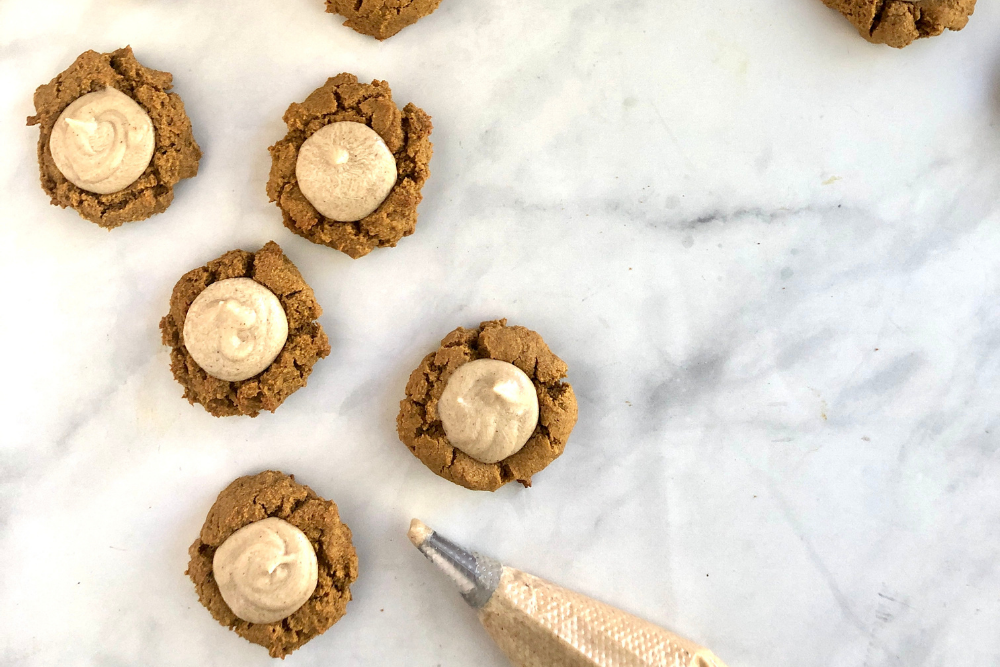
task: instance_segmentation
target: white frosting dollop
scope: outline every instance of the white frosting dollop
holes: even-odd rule
[[[480,359],[463,364],[449,378],[437,406],[438,415],[450,444],[482,463],[496,463],[514,454],[524,446],[533,433],[538,421],[539,410],[537,393],[529,377],[513,364],[493,359]]]
[[[155,147],[155,131],[149,115],[135,100],[114,88],[106,89],[83,95],[67,106],[55,123],[49,139],[49,148],[56,166],[66,179],[81,189],[100,194],[107,194],[121,191],[137,180],[149,166]]]
[[[394,156],[379,134],[366,125],[358,122],[344,121],[328,124],[309,137],[300,147],[296,164],[296,176],[300,190],[309,202],[325,217],[337,221],[357,221],[374,212],[390,193],[397,180],[397,169]]]
[[[223,598],[235,615],[251,623],[274,623],[287,617],[300,608],[313,594],[318,580],[318,565],[315,549],[301,530],[282,519],[271,517],[248,525],[235,532],[217,549],[213,559],[213,573]]]
[[[266,370],[282,350],[288,336],[288,320],[279,300],[269,289],[249,278],[232,278],[213,283],[198,295],[187,312],[183,330],[184,345],[197,364],[211,376],[228,381],[245,380]]]

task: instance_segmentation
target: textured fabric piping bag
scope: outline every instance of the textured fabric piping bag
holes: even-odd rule
[[[502,564],[492,558],[468,551],[436,533],[414,518],[408,536],[417,548],[456,584],[467,602],[474,608],[487,631],[516,667],[726,667],[711,651],[623,611]]]

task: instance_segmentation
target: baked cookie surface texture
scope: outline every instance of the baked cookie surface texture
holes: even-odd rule
[[[975,9],[976,0],[822,0],[827,6],[840,12],[858,29],[860,35],[870,42],[902,48],[921,38],[939,35],[947,29],[959,31],[966,26]]]
[[[344,25],[351,28],[357,32],[383,40],[394,35],[404,28],[415,23],[436,10],[442,0],[326,0],[326,11],[346,17]]]

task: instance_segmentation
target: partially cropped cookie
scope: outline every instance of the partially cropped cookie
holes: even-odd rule
[[[871,42],[901,48],[920,38],[940,35],[945,29],[960,30],[966,26],[975,9],[976,0],[822,0],[826,5],[841,12],[858,30],[862,37]]]
[[[189,549],[190,558],[187,573],[194,583],[200,601],[217,621],[251,642],[267,648],[271,657],[282,658],[327,630],[344,616],[351,597],[350,586],[358,576],[358,563],[350,529],[341,521],[336,504],[318,496],[313,490],[281,472],[269,471],[236,479],[218,495],[197,538]]]
[[[382,80],[362,85],[354,75],[344,73],[332,78],[300,103],[293,103],[283,116],[288,130],[286,136],[270,148],[272,164],[267,190],[268,196],[281,210],[285,227],[315,243],[330,246],[356,259],[379,247],[392,247],[415,230],[422,188],[430,174],[428,166],[432,153],[430,116],[411,103],[401,110],[394,103],[389,85]]]
[[[37,89],[34,96],[36,115],[28,118],[28,125],[39,125],[38,159],[42,186],[54,205],[73,208],[86,219],[109,229],[165,211],[174,197],[174,187],[180,180],[196,176],[201,153],[179,95],[170,92],[173,75],[141,66],[129,46],[110,53],[84,52],[68,69]]]
[[[173,289],[169,312],[160,322],[163,344],[171,347],[171,369],[175,378],[184,388],[184,396],[193,404],[198,403],[216,417],[239,415],[257,416],[261,410],[274,411],[290,395],[305,385],[315,363],[330,353],[329,340],[317,320],[322,312],[312,290],[273,240],[256,253],[234,250],[184,275]]]
[[[346,18],[344,25],[360,33],[384,40],[435,11],[442,0],[326,0],[326,12],[340,14]]]
[[[444,338],[438,350],[426,356],[409,377],[397,420],[398,435],[407,448],[434,473],[468,489],[493,491],[514,480],[530,487],[532,477],[561,455],[577,419],[577,403],[571,385],[563,381],[568,371],[565,362],[552,353],[539,334],[521,326],[506,326],[506,320],[483,322],[478,329],[457,329]]]

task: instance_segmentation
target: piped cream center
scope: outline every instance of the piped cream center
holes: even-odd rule
[[[486,463],[495,463],[516,453],[528,442],[538,422],[539,411],[538,398],[534,385],[525,373],[511,363],[490,359],[480,359],[465,364],[457,369],[448,380],[436,407],[449,443],[474,459]]]
[[[212,283],[196,298],[188,310],[183,329],[184,345],[197,364],[211,376],[228,381],[237,381],[250,378],[267,369],[282,350],[288,335],[288,320],[279,299],[264,286],[249,278],[233,278]]]
[[[390,193],[397,180],[397,168],[394,156],[379,134],[365,124],[348,121],[330,123],[314,133],[300,147],[296,164],[296,177],[300,191],[321,215],[335,221],[357,221],[376,211]]]
[[[250,623],[272,623],[282,620],[296,611],[312,596],[318,581],[318,562],[314,548],[302,531],[290,523],[274,516],[250,524],[233,533],[216,551],[213,560],[213,573],[223,598],[235,615]]]
[[[67,106],[54,125],[49,140],[49,149],[56,166],[66,179],[81,189],[99,194],[109,194],[125,189],[139,178],[150,164],[155,148],[155,133],[150,115],[129,96],[113,88],[107,88],[100,91],[83,95]]]

